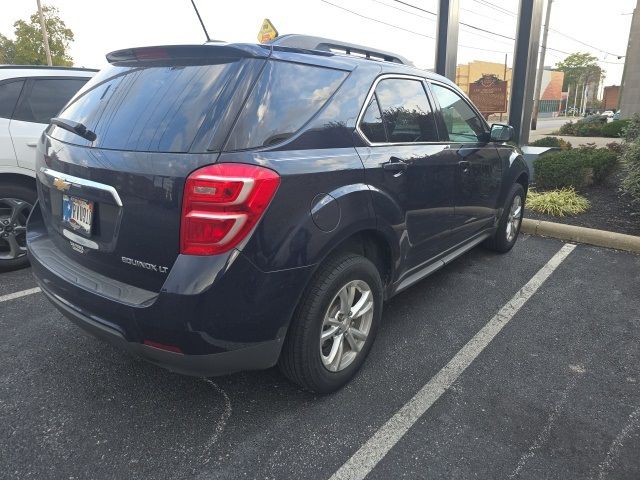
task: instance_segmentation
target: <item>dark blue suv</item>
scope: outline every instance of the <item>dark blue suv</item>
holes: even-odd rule
[[[371,348],[381,319],[383,302],[481,243],[502,253],[511,249],[518,235],[528,183],[528,171],[519,151],[508,143],[513,130],[507,125],[489,125],[451,81],[402,63],[402,58],[353,46],[342,47],[335,42],[290,35],[269,45],[227,44],[149,47],[117,51],[106,56],[110,64],[83,87],[45,131],[37,151],[38,200],[28,223],[28,253],[39,285],[53,304],[70,319],[93,334],[176,372],[206,376],[279,365],[286,376],[309,390],[328,393],[342,386],[357,372]]]

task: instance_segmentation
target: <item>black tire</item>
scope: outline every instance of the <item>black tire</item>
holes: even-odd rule
[[[381,318],[383,299],[383,287],[379,272],[373,263],[360,255],[352,254],[341,254],[328,258],[314,276],[299,303],[285,340],[279,362],[280,369],[286,377],[303,388],[312,392],[326,394],[337,390],[346,384],[356,373],[364,362],[373,344]],[[350,364],[340,371],[330,371],[324,364],[321,357],[320,340],[325,317],[338,293],[345,285],[358,280],[366,283],[372,293],[373,305],[373,312],[370,329],[362,347]]]
[[[19,223],[21,227],[26,225],[26,218],[35,202],[37,197],[36,190],[23,185],[0,183],[0,222],[8,220],[10,215],[10,206],[7,199],[15,199],[24,202],[29,205],[20,213]],[[0,225],[0,272],[13,270],[25,267],[29,264],[26,252],[18,254],[17,258],[1,258],[10,256],[10,247],[5,235],[5,225]],[[21,247],[25,245],[26,233],[20,233],[16,238]]]
[[[493,236],[485,241],[484,246],[487,248],[500,253],[505,253],[510,251],[516,243],[522,222],[524,212],[525,196],[524,189],[520,183],[515,183],[512,187],[506,201],[504,209],[496,230]],[[507,238],[507,227],[510,217],[511,208],[516,197],[520,197],[520,211],[518,224],[512,239]]]

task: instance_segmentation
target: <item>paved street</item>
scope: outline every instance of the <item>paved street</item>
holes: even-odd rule
[[[563,246],[562,242],[523,235],[511,253],[500,256],[479,247],[387,303],[378,339],[362,371],[350,385],[334,395],[318,397],[297,390],[274,369],[211,379],[182,377],[130,357],[81,332],[57,313],[40,292],[6,300],[6,295],[35,287],[29,269],[0,275],[0,355],[0,479],[47,478],[120,478],[201,479],[278,478],[330,479],[346,461],[358,475],[372,479],[413,478],[640,479],[640,256],[580,245],[548,269]],[[375,460],[370,466],[349,460],[418,393],[436,391],[435,400],[398,438],[384,437],[370,453]],[[467,342],[496,320],[502,328],[470,357]],[[451,387],[441,389],[429,381],[466,359],[470,364],[451,378]],[[530,288],[542,269],[549,276]]]
[[[556,130],[569,121],[573,121],[574,123],[582,117],[543,117],[538,119],[537,124],[537,130],[531,132],[552,130]]]

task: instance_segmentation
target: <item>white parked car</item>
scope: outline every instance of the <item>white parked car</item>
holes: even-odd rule
[[[614,112],[610,110],[606,110],[600,115],[606,116],[608,118],[613,118],[614,114]]]
[[[27,263],[26,252],[26,219],[36,198],[35,175],[35,157],[37,141],[49,122],[84,84],[95,74],[96,70],[66,67],[0,65],[0,271],[18,267]]]

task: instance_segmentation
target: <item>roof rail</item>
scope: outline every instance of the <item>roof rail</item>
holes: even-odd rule
[[[393,53],[364,46],[320,37],[297,34],[288,34],[275,38],[269,45],[297,48],[311,50],[317,50],[343,54],[352,55],[369,59],[403,64],[412,65],[410,61],[404,57]]]
[[[86,71],[97,72],[100,70],[91,68],[79,67],[58,66],[36,65],[20,65],[0,64],[0,69],[46,69],[61,70],[65,70]]]

